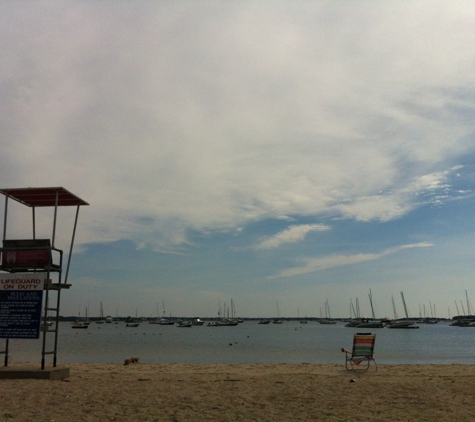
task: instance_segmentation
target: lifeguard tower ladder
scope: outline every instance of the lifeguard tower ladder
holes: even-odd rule
[[[46,355],[53,355],[53,367],[57,366],[57,357],[61,291],[65,289],[69,289],[71,285],[67,283],[80,206],[89,204],[62,187],[50,187],[46,188],[34,188],[0,189],[0,193],[5,194],[5,205],[3,231],[3,243],[0,249],[1,254],[0,271],[12,273],[25,273],[32,272],[45,274],[44,300],[42,320],[41,325],[42,339],[41,370],[45,369]],[[10,198],[32,209],[32,239],[7,239],[8,204]],[[63,275],[63,250],[55,247],[58,208],[64,206],[76,206],[76,212],[64,278]],[[51,239],[36,239],[36,217],[35,210],[40,207],[54,207]],[[0,352],[0,354],[4,354],[4,366],[8,366],[9,358],[9,341],[8,337],[5,341],[5,350]],[[21,258],[12,263],[8,258],[13,253]],[[53,341],[47,342],[47,336],[54,336]],[[53,349],[47,351],[47,345]]]

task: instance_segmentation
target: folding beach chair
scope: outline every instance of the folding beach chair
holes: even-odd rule
[[[371,333],[356,333],[354,336],[352,351],[341,347],[341,351],[345,353],[345,365],[347,370],[355,370],[362,363],[364,363],[361,368],[363,370],[368,370],[371,362],[373,362],[375,366],[375,370],[377,370],[377,365],[373,355],[374,351],[375,338],[375,334]]]

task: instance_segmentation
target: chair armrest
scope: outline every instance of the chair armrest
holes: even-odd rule
[[[341,348],[341,351],[347,353],[348,354],[350,354],[353,353],[349,350],[345,348]]]

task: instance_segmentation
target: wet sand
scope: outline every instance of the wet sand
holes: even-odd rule
[[[63,380],[20,380],[0,379],[0,421],[161,421],[350,421],[464,421],[475,420],[475,365],[378,365],[378,369],[355,373],[347,371],[343,365],[285,364],[272,365],[256,364],[215,365],[181,364],[137,364],[128,365],[112,364],[70,364],[70,378]],[[37,364],[17,364],[11,367],[39,368]]]

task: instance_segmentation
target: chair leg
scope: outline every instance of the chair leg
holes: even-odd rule
[[[365,371],[369,370],[371,363],[372,362],[373,362],[375,366],[375,370],[377,371],[377,366],[376,362],[373,358],[369,359],[365,359],[356,364],[355,364],[351,358],[348,358],[346,362],[346,369],[354,371]],[[349,361],[349,366],[348,364]]]

